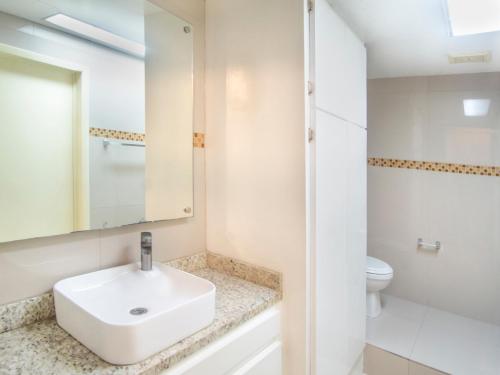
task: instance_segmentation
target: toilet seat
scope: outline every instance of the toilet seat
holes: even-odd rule
[[[380,277],[386,276],[387,277],[393,275],[393,270],[391,266],[385,262],[379,259],[367,255],[367,261],[366,272],[368,276],[377,279]]]

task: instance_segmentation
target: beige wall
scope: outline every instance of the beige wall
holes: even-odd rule
[[[283,333],[284,339],[284,375],[304,375],[306,370],[306,247],[304,110],[304,51],[303,2],[299,0],[208,0],[206,4],[207,40],[206,96],[207,122],[207,249],[277,270],[284,273]]]
[[[164,222],[129,226],[118,229],[78,233],[55,237],[22,241],[0,244],[0,289],[0,304],[6,303],[42,293],[51,289],[55,282],[65,277],[129,262],[139,257],[139,232],[145,230],[153,231],[154,260],[167,260],[205,250],[205,217],[204,150],[197,147],[194,151],[194,200],[195,214],[194,218]],[[195,49],[194,80],[195,90],[194,107],[194,130],[200,132],[204,132],[204,2],[200,0],[155,0],[155,2],[193,25]]]
[[[368,167],[368,253],[389,263],[394,269],[394,278],[386,292],[395,296],[480,320],[500,324],[500,271],[500,177],[392,168]],[[458,75],[370,80],[368,100],[368,148],[370,157],[492,166],[500,166],[500,72]],[[468,117],[464,115],[464,99],[489,99],[491,103],[488,114],[482,117]],[[417,249],[417,240],[421,236],[426,242],[442,241],[442,248],[439,252]]]

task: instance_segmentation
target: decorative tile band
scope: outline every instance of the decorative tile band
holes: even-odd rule
[[[141,133],[128,132],[110,129],[98,128],[91,127],[89,130],[89,134],[92,136],[99,137],[114,139],[123,140],[143,142],[145,141],[145,134]],[[205,137],[204,133],[194,132],[193,135],[193,146],[196,148],[205,148]]]
[[[193,135],[193,146],[196,148],[204,148],[205,146],[205,134],[203,133],[194,132]]]
[[[110,129],[99,128],[95,128],[91,127],[89,130],[89,134],[92,136],[123,140],[143,142],[145,141],[145,134],[141,133],[128,132]]]
[[[475,165],[459,164],[435,162],[405,160],[381,158],[368,158],[368,165],[373,166],[380,167],[393,168],[410,169],[431,171],[448,173],[489,176],[495,176],[500,177],[500,166],[479,166]]]

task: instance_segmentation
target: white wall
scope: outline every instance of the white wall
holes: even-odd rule
[[[304,375],[306,371],[306,237],[305,204],[304,53],[303,2],[299,0],[207,0],[207,71],[206,92],[207,116],[207,246],[209,250],[281,271],[284,276],[283,326],[284,344],[284,375]]]
[[[313,236],[312,266],[313,280],[313,343],[314,347],[313,366],[317,375],[349,374],[362,354],[365,340],[366,250],[366,52],[363,44],[335,12],[326,0],[316,0],[314,15],[314,48],[313,65],[315,89],[312,100],[313,126],[315,130],[315,140],[311,143]]]
[[[390,294],[473,318],[500,324],[500,231],[500,177],[483,176],[388,168],[369,167],[369,254],[389,262],[395,270],[394,280],[386,291]],[[369,156],[402,159],[494,166],[500,166],[500,73],[495,73],[369,80]],[[484,117],[464,117],[463,100],[469,98],[491,99],[489,114]],[[416,244],[419,237],[427,241],[442,241],[443,247],[438,253],[418,250]]]
[[[139,257],[139,234],[141,230],[149,230],[153,232],[153,259],[162,261],[196,253],[205,249],[205,197],[204,174],[204,149],[194,149],[194,198],[195,214],[194,218],[131,226],[118,229],[80,233],[41,239],[37,239],[0,244],[0,285],[9,285],[9,288],[0,288],[0,303],[6,303],[42,293],[49,290],[55,282],[64,277],[128,262]],[[194,84],[195,88],[194,111],[194,130],[200,132],[204,131],[204,2],[197,0],[155,0],[156,4],[163,7],[192,24],[194,29]],[[3,36],[8,35],[2,31]]]

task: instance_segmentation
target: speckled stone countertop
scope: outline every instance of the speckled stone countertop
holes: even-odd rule
[[[211,325],[138,364],[126,366],[116,366],[103,361],[59,327],[54,318],[43,320],[0,334],[0,374],[37,374],[41,375],[56,374],[138,374],[145,375],[158,374],[205,346],[279,301],[281,297],[281,291],[257,284],[212,268],[206,267],[188,271],[213,282],[216,286],[216,311],[215,320]]]

